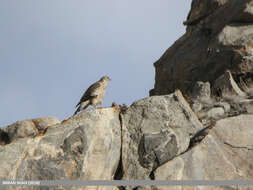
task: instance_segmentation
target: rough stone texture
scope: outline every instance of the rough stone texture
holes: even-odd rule
[[[253,2],[251,1],[246,5],[246,9],[244,10],[242,16],[241,14],[238,20],[240,22],[246,22],[251,23],[253,20]]]
[[[223,108],[225,112],[229,112],[231,108],[230,104],[226,102],[218,102],[213,105],[216,107],[222,107]]]
[[[253,133],[252,127],[253,119],[253,115],[240,115],[240,116],[223,119],[218,121],[214,127],[210,131],[208,135],[197,145],[182,155],[177,157],[158,168],[154,173],[155,179],[158,180],[185,180],[189,179],[198,180],[237,180],[241,179],[248,180],[252,180],[253,176],[253,141],[252,137]],[[237,189],[234,187],[210,187],[206,186],[201,189],[210,190],[218,190]],[[196,190],[200,187],[184,187],[184,190]],[[239,189],[251,189],[247,187],[238,187]],[[172,189],[179,189],[182,187],[173,187]],[[158,190],[167,188],[157,187]]]
[[[188,20],[184,22],[184,25],[188,25],[188,29],[191,27],[189,26],[196,24],[201,21],[201,19],[205,18],[210,15],[223,5],[229,1],[227,0],[201,0],[203,1],[196,0],[192,0],[191,9],[188,15],[187,19]]]
[[[211,98],[211,92],[210,83],[208,82],[197,81],[194,86],[190,95],[190,98],[188,98],[191,102],[191,107],[194,112],[200,112],[205,106],[205,104],[212,104],[213,102]]]
[[[112,180],[118,165],[120,157],[121,139],[121,129],[119,117],[119,110],[115,108],[101,108],[103,109],[89,110],[78,114],[61,124],[54,125],[48,129],[44,136],[40,136],[33,138],[29,137],[19,138],[9,144],[4,146],[0,146],[0,179],[17,180],[56,180],[60,179],[77,180]],[[73,189],[113,189],[110,187],[74,187]],[[40,187],[29,187],[27,186],[22,189],[37,189]],[[68,186],[62,189],[70,189]]]
[[[247,113],[252,114],[253,114],[253,99],[250,103],[245,105],[245,106]]]
[[[170,47],[155,64],[155,87],[150,91],[150,95],[162,95],[171,93],[176,89],[181,89],[184,93],[191,90],[196,81],[209,81],[212,87],[215,80],[226,72],[226,70],[230,70],[239,86],[246,84],[248,86],[253,84],[252,78],[253,74],[253,61],[252,40],[253,32],[252,28],[253,18],[253,4],[252,0],[193,0],[192,3],[192,8],[185,23],[187,26],[187,32]]]
[[[53,126],[59,123],[59,121],[57,118],[51,117],[48,117],[44,118],[40,118],[28,120],[18,121],[6,127],[3,127],[2,130],[8,134],[10,141],[11,142],[18,139],[18,138],[33,137],[39,134],[39,133],[43,133],[48,127]]]
[[[196,82],[193,88],[192,98],[196,100],[202,101],[209,100],[211,95],[211,91],[210,84],[209,82],[205,82],[200,81]]]
[[[191,106],[191,107],[194,112],[198,112],[202,110],[203,106],[201,102],[197,101],[196,101],[192,103]]]
[[[198,120],[196,116],[192,111],[179,90],[174,93],[166,96],[156,96],[143,99],[132,104],[126,112],[126,113],[122,115],[123,119],[122,133],[123,137],[122,154],[122,159],[124,174],[122,179],[149,179],[150,175],[153,170],[186,150],[189,145],[190,137],[204,127],[202,125]]]
[[[218,108],[213,108],[208,111],[207,113],[207,117],[212,118],[218,118],[224,115],[225,114],[225,110],[221,107],[216,107]]]
[[[226,70],[224,74],[214,81],[213,89],[214,93],[218,94],[221,97],[228,97],[235,96],[246,97],[247,95],[246,93],[242,91],[234,80],[230,71]]]
[[[238,86],[231,75],[230,71],[226,71],[225,74],[218,78],[213,86],[213,91],[216,91],[217,94],[221,94],[218,96],[213,96],[211,97],[205,96],[205,86],[203,82],[197,82],[191,94],[188,98],[191,107],[203,125],[207,126],[211,123],[220,119],[247,113],[252,115],[253,111],[253,96],[250,95],[249,90],[247,93],[242,91]],[[250,90],[250,88],[247,89]]]

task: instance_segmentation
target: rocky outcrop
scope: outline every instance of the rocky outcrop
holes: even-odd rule
[[[222,97],[229,97],[232,95],[234,96],[247,97],[247,94],[241,90],[233,78],[233,77],[230,71],[227,70],[226,72],[217,79],[214,82],[213,87],[214,93]]]
[[[253,132],[252,127],[253,119],[253,115],[241,115],[239,116],[233,117],[220,120],[216,123],[205,138],[196,146],[190,149],[184,154],[179,157],[173,159],[157,169],[154,173],[154,179],[167,180],[225,180],[253,180],[253,173],[252,169],[253,165],[253,142],[252,138]],[[234,187],[211,187],[207,186],[203,189],[209,190],[213,190],[220,189],[218,190],[237,189]],[[200,187],[184,187],[185,190],[196,190]],[[181,189],[181,187],[171,187],[170,189],[174,190]],[[157,187],[156,190],[160,190],[166,189],[166,187]],[[238,187],[238,189],[251,189],[247,187]]]
[[[188,101],[189,101],[190,105],[192,109],[195,113],[202,124],[207,125],[221,119],[238,115],[243,114],[252,114],[252,108],[253,110],[252,103],[253,99],[250,97],[243,95],[245,94],[240,94],[240,91],[236,91],[238,86],[234,81],[229,71],[226,71],[225,75],[216,80],[220,82],[217,84],[224,84],[219,86],[219,87],[221,96],[217,98],[218,97],[211,97],[210,92],[211,90],[209,82],[205,82],[198,81],[193,88],[193,92]]]
[[[228,69],[240,87],[251,86],[253,73],[253,53],[252,48],[253,42],[252,38],[253,34],[252,26],[253,20],[253,2],[250,0],[202,0],[204,1],[192,0],[192,8],[185,24],[187,27],[187,32],[168,49],[158,61],[154,64],[156,72],[154,89],[150,90],[150,95],[161,95],[171,93],[176,89],[182,90],[184,94],[190,92],[196,81],[210,82],[212,87],[216,80],[223,75]]]
[[[122,156],[123,170],[124,172],[123,179],[150,179],[153,171],[160,166],[170,160],[179,155],[187,149],[189,145],[191,137],[200,130],[203,129],[203,125],[199,121],[195,114],[192,111],[179,90],[174,93],[166,96],[156,96],[147,98],[133,103],[123,116],[122,136],[123,136]]]
[[[5,136],[15,137],[9,143],[0,145],[0,180],[61,180],[65,179],[72,180],[133,180],[147,179],[156,180],[183,180],[194,179],[198,180],[207,179],[225,180],[234,179],[253,179],[252,167],[253,150],[252,131],[253,115],[238,113],[233,115],[234,106],[225,102],[213,102],[209,96],[210,84],[198,82],[194,91],[196,99],[202,106],[201,111],[194,113],[180,91],[178,90],[171,94],[162,96],[153,96],[135,102],[130,107],[113,105],[113,107],[86,110],[60,123],[55,119],[51,120],[43,132],[35,136],[28,132],[24,135],[14,135],[12,128],[16,129],[18,122],[21,129],[14,131],[21,134],[20,131],[30,131],[23,129],[30,128],[30,121],[17,122],[1,130]],[[117,187],[103,186],[90,186],[88,187],[71,187],[72,190],[103,189],[117,189]],[[134,186],[130,187],[119,187],[119,189],[140,190],[148,190],[167,189],[163,187],[143,187]],[[35,190],[40,189],[40,187],[24,187],[17,188]],[[208,188],[213,190],[233,188],[233,187]],[[47,123],[48,119],[39,119],[40,123]],[[70,189],[70,187],[59,187],[55,190]],[[205,117],[199,117],[200,112],[206,112]],[[252,109],[253,105],[248,102],[244,103]],[[199,189],[196,187],[184,187],[184,189]],[[220,113],[219,117],[214,116],[216,112]],[[6,187],[6,190],[10,190],[15,187]],[[246,190],[246,187],[240,187],[239,190]],[[224,112],[214,111],[218,108]],[[171,189],[182,189],[178,186]],[[204,123],[204,119],[211,120]]]
[[[147,179],[152,180],[229,180],[236,179],[253,180],[253,90],[252,86],[253,57],[252,42],[253,0],[193,0],[191,10],[185,23],[187,30],[186,34],[176,41],[155,64],[156,70],[155,88],[149,93],[153,96],[136,101],[129,107],[113,103],[112,107],[86,110],[60,123],[57,118],[43,118],[21,121],[0,129],[0,180],[137,180]],[[141,187],[137,186],[121,187],[100,186],[78,187],[59,187],[45,188],[33,186],[17,187],[7,186],[4,190],[21,189],[35,190],[46,189],[63,190],[67,189],[78,190],[98,189],[143,190],[155,190],[172,189],[195,190],[199,189],[216,190],[249,190],[253,187],[216,186],[212,187],[177,186],[173,187],[157,186]]]
[[[121,130],[119,116],[119,110],[116,108],[103,108],[105,109],[89,110],[84,112],[73,117],[61,124],[56,124],[49,127],[44,135],[35,137],[25,136],[19,138],[9,144],[0,147],[0,180],[57,180],[64,179],[75,180],[79,179],[94,180],[112,180],[116,171],[120,158],[121,136]],[[30,121],[23,121],[17,123],[26,123],[30,128]],[[80,189],[93,189],[96,187],[88,187]],[[111,189],[111,187],[102,187],[99,189]],[[20,187],[20,189],[29,189],[29,187]],[[39,187],[30,187],[30,189],[39,189]],[[23,128],[26,125],[18,125]],[[40,120],[42,123],[47,121]],[[63,189],[69,189],[68,187]]]
[[[10,125],[2,128],[3,134],[5,134],[6,138],[2,140],[3,144],[7,144],[16,140],[20,138],[30,137],[34,137],[37,135],[45,133],[47,129],[51,126],[55,125],[59,123],[59,120],[56,118],[52,117],[49,117],[45,118],[40,118],[28,120],[18,121],[13,124]]]

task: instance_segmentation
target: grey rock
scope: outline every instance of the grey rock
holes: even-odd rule
[[[215,107],[213,108],[208,111],[207,112],[207,117],[216,119],[220,117],[224,116],[225,112],[224,108],[220,107]]]
[[[242,91],[234,80],[232,75],[230,71],[228,69],[224,74],[217,79],[215,81],[213,86],[213,90],[217,92],[221,97],[225,98],[227,97],[231,98],[231,96],[235,96],[246,97],[247,95],[246,93]]]
[[[120,157],[121,141],[121,129],[119,117],[119,110],[115,108],[103,108],[101,109],[94,109],[88,110],[76,115],[60,124],[48,128],[44,136],[38,136],[34,138],[28,137],[17,138],[16,140],[4,146],[0,146],[0,180],[61,180],[65,179],[72,180],[112,180],[117,169]],[[113,189],[110,187],[97,187],[82,187],[72,189]],[[38,189],[38,187],[27,187],[26,185],[25,189]],[[68,186],[61,189],[70,189]]]
[[[207,136],[197,145],[183,154],[177,157],[156,169],[154,173],[154,178],[157,180],[241,180],[251,180],[253,177],[252,165],[253,161],[253,137],[252,139],[253,132],[252,127],[253,119],[253,115],[242,115],[234,117],[228,118],[217,121],[216,125],[212,128]],[[235,187],[213,187],[205,186],[204,189],[209,190],[221,190],[232,189]],[[249,187],[238,187],[238,189],[243,190],[250,189]],[[200,189],[197,187],[188,188],[194,190]],[[167,189],[164,187],[155,187],[158,189]],[[177,186],[173,189],[179,189],[183,187]],[[185,186],[184,189],[188,189]]]
[[[227,102],[218,102],[213,105],[216,107],[222,107],[223,108],[225,112],[229,112],[231,108],[230,104]]]
[[[193,88],[191,95],[191,99],[192,103],[191,102],[191,107],[194,112],[198,112],[201,111],[206,104],[210,104],[212,102],[211,97],[211,91],[210,84],[209,82],[205,82],[199,81],[197,82],[196,82]]]
[[[248,114],[253,114],[253,101],[252,99],[249,103],[245,104],[245,107]]]
[[[202,110],[203,106],[203,104],[198,101],[194,101],[191,105],[191,107],[194,112],[198,112]]]
[[[174,93],[164,96],[156,96],[143,99],[132,104],[128,109],[124,115],[122,115],[123,120],[122,131],[123,138],[122,153],[122,160],[124,172],[123,179],[148,179],[153,170],[183,152],[188,148],[190,137],[204,127],[202,125],[198,120],[196,116],[192,111],[179,90]]]
[[[211,95],[211,91],[210,84],[209,82],[205,82],[200,81],[196,82],[193,88],[192,98],[196,100],[202,101],[209,100]]]
[[[51,117],[47,117],[45,118],[40,118],[28,120],[18,121],[6,127],[3,127],[2,130],[8,134],[10,141],[11,142],[19,138],[32,137],[34,137],[39,134],[44,132],[47,128],[51,127],[59,123],[59,121],[57,118]]]
[[[225,46],[248,46],[252,43],[251,38],[252,40],[252,33],[253,25],[249,24],[245,25],[246,24],[235,23],[233,24],[232,22],[232,24],[225,26],[222,31],[218,34],[216,38],[217,42]]]

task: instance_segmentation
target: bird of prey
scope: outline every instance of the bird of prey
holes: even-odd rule
[[[102,104],[102,100],[105,94],[106,88],[108,83],[111,79],[107,76],[103,76],[100,80],[91,85],[85,92],[81,98],[79,102],[76,106],[77,107],[78,107],[74,115],[80,111],[85,109],[90,105],[91,105],[96,108],[97,105]]]

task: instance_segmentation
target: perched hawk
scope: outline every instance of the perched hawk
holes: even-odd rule
[[[74,115],[80,111],[86,109],[89,105],[93,105],[96,108],[97,105],[102,103],[102,100],[105,94],[106,88],[108,83],[111,79],[107,76],[103,76],[100,80],[91,85],[85,92],[79,102],[76,106],[77,107],[78,107]]]

